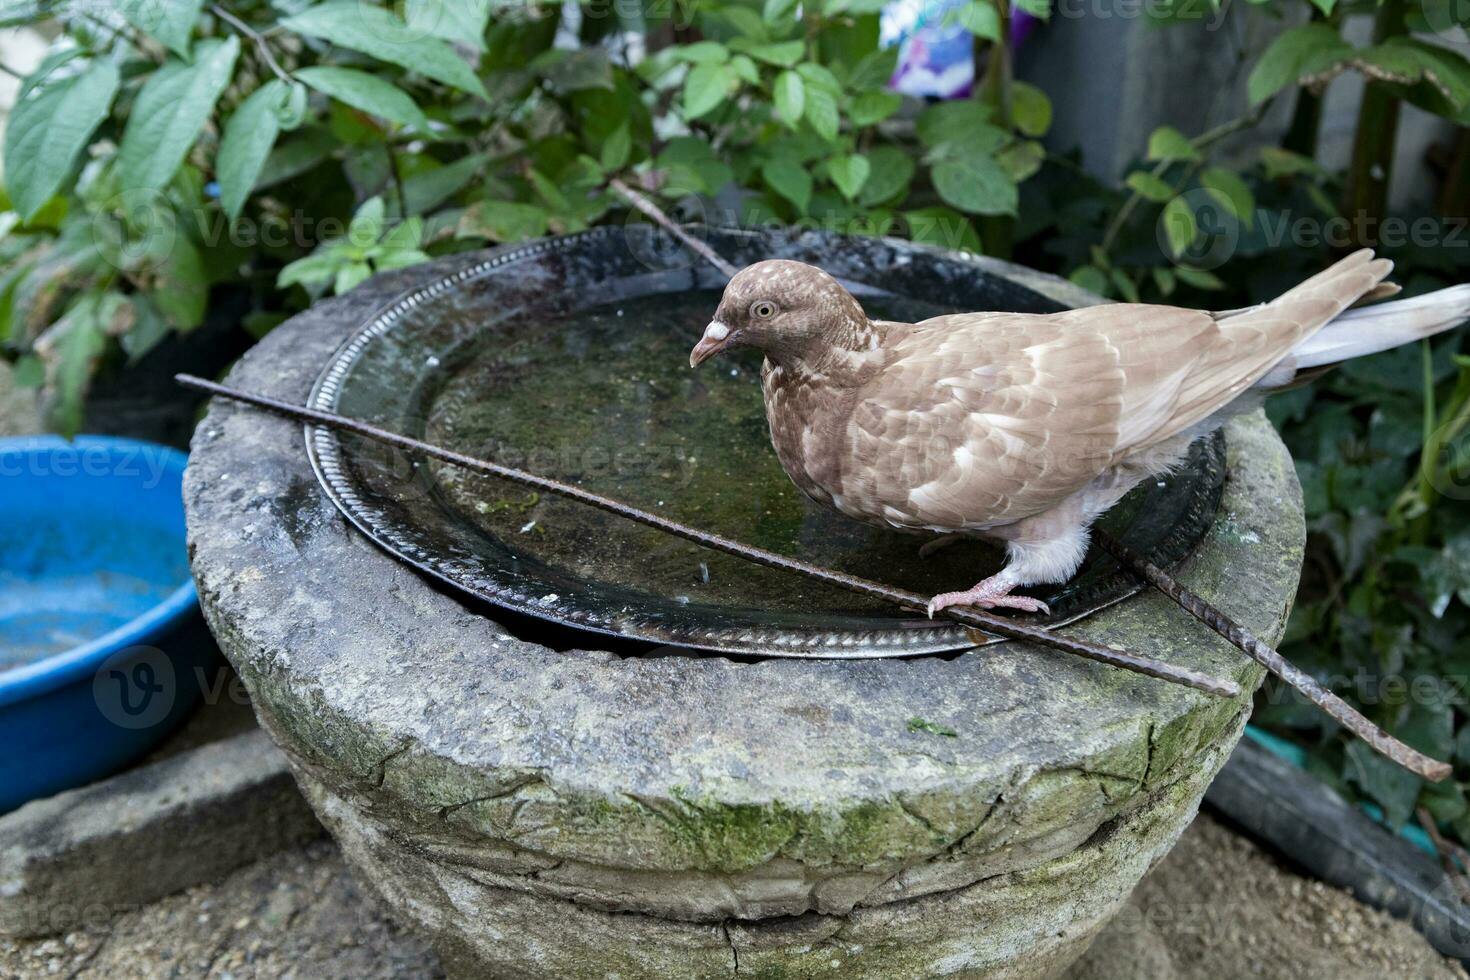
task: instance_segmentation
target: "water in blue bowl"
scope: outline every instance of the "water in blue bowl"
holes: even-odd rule
[[[166,600],[188,574],[177,532],[135,521],[94,521],[72,513],[65,521],[33,514],[25,521],[0,524],[0,671],[45,659],[82,645],[116,630]]]

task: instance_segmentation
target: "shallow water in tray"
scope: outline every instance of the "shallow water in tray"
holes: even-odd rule
[[[29,514],[22,520],[12,520],[10,515],[0,529],[0,671],[41,660],[97,638],[125,624],[164,600],[187,579],[188,571],[178,533],[108,521],[63,523],[45,515]]]
[[[965,587],[999,567],[999,552],[978,542],[964,542],[922,561],[916,553],[925,538],[869,527],[831,512],[805,498],[783,473],[770,444],[761,396],[759,355],[746,351],[717,358],[691,371],[687,355],[719,302],[716,291],[646,297],[600,306],[572,317],[480,335],[443,363],[440,386],[428,399],[426,438],[432,442],[579,485],[686,523],[785,554],[926,593]],[[565,501],[537,496],[512,485],[445,466],[434,469],[446,502],[466,520],[513,548],[519,557],[620,586],[671,597],[677,602],[799,610],[814,608],[890,611],[849,594],[746,563]],[[866,297],[863,304],[874,317],[917,321],[945,310],[919,301]]]

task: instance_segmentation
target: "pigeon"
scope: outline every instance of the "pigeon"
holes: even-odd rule
[[[763,353],[762,385],[771,441],[784,471],[805,495],[856,520],[911,533],[982,538],[1005,547],[1005,567],[966,590],[935,595],[928,604],[928,615],[953,605],[1047,613],[1046,604],[1013,589],[1069,580],[1085,558],[1092,523],[1140,482],[1165,474],[1185,457],[1190,445],[1236,415],[1256,409],[1268,394],[1302,384],[1339,362],[1432,336],[1470,318],[1470,284],[1373,306],[1356,306],[1398,292],[1386,279],[1393,265],[1364,248],[1266,304],[1215,313],[1164,305],[1111,303],[1046,314],[986,312],[944,314],[914,324],[871,319],[844,285],[817,267],[790,260],[763,260],[736,273],[690,357],[691,367],[731,349],[750,348]]]

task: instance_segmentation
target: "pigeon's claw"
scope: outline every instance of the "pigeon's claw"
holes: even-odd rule
[[[1031,597],[1009,594],[1012,585],[1000,580],[998,575],[979,583],[968,591],[938,594],[929,600],[926,611],[931,620],[935,613],[951,606],[969,606],[981,609],[1007,608],[1032,613],[1049,614],[1050,610],[1045,602]]]

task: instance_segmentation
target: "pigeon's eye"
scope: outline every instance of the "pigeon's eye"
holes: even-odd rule
[[[775,304],[769,301],[758,301],[753,303],[750,309],[751,316],[758,319],[768,319],[774,316],[777,311]]]

